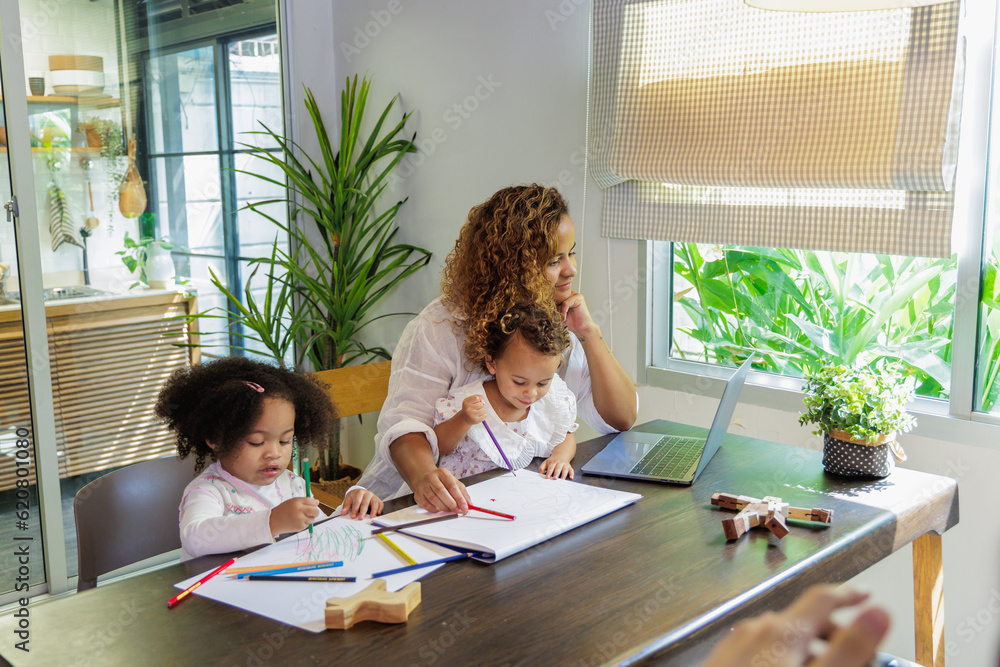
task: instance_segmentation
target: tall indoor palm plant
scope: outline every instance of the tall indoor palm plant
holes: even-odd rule
[[[251,260],[253,268],[240,299],[212,273],[213,284],[226,296],[235,315],[208,311],[195,317],[225,319],[238,323],[244,349],[263,350],[283,365],[289,357],[297,369],[323,370],[391,356],[385,348],[367,346],[358,335],[367,324],[395,313],[368,318],[373,307],[397,284],[428,264],[432,253],[422,248],[394,241],[398,231],[395,218],[405,198],[377,212],[376,206],[388,183],[390,173],[407,153],[417,152],[413,139],[402,134],[409,112],[393,127],[388,119],[399,96],[388,103],[367,137],[363,134],[370,79],[348,79],[343,93],[339,149],[335,151],[313,93],[306,88],[305,104],[313,123],[321,154],[317,161],[297,143],[264,126],[262,132],[281,149],[274,153],[245,143],[250,152],[282,172],[285,182],[251,170],[241,172],[286,189],[288,197],[251,203],[246,206],[289,234],[290,251],[275,241],[270,256]],[[289,225],[270,215],[263,208],[274,203],[287,204],[291,213]],[[250,284],[264,267],[263,300],[255,298]]]
[[[396,216],[405,199],[380,210],[376,208],[393,169],[407,153],[417,152],[414,141],[402,134],[411,111],[394,125],[388,119],[399,96],[389,102],[368,134],[363,134],[370,79],[353,77],[343,89],[339,148],[335,150],[312,92],[306,88],[305,104],[313,124],[322,157],[314,159],[297,143],[264,126],[262,132],[281,149],[273,153],[253,145],[243,144],[253,155],[281,171],[284,181],[251,171],[240,171],[286,190],[285,198],[250,203],[246,206],[288,233],[289,251],[275,240],[269,257],[254,258],[241,295],[230,291],[213,272],[212,283],[228,298],[229,310],[215,309],[190,317],[197,320],[226,321],[229,334],[236,334],[243,342],[236,348],[272,357],[284,367],[290,358],[296,370],[324,370],[391,356],[385,348],[366,345],[358,335],[367,324],[395,313],[371,317],[372,309],[392,288],[429,263],[431,252],[410,244],[396,243]],[[323,471],[328,479],[335,478],[339,449],[339,429],[335,429],[329,464]],[[264,206],[285,203],[291,212],[288,225],[265,212]],[[263,284],[255,284],[262,269]]]

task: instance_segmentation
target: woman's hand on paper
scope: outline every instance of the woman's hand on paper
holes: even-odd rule
[[[465,423],[470,427],[486,420],[487,414],[485,399],[481,396],[475,395],[464,398],[460,412]]]
[[[880,607],[869,607],[861,611],[848,626],[838,627],[830,617],[838,608],[853,607],[865,601],[869,595],[846,587],[840,588],[830,585],[821,585],[810,588],[782,612],[768,612],[737,624],[730,635],[718,645],[702,667],[733,667],[757,664],[767,664],[776,667],[865,667],[870,664],[878,646],[890,627],[888,614]],[[812,643],[817,639],[826,639],[825,650],[814,655]]]
[[[300,497],[290,499],[278,505],[270,510],[269,527],[272,535],[276,536],[281,534],[301,531],[310,525],[320,513],[319,506],[319,501],[313,498]]]
[[[468,505],[471,500],[464,485],[449,471],[443,468],[436,468],[423,476],[414,489],[414,499],[420,507],[432,512],[450,512],[463,514],[468,512]]]
[[[363,519],[367,513],[373,518],[380,514],[384,507],[383,501],[377,495],[366,489],[357,488],[351,490],[346,494],[341,507],[341,515],[350,513],[350,518],[355,519]]]

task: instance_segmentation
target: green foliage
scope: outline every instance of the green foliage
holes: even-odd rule
[[[701,358],[708,362],[735,365],[752,350],[757,352],[759,368],[800,378],[827,363],[853,365],[862,354],[900,361],[913,371],[918,395],[947,398],[950,388],[953,316],[956,285],[956,260],[803,251],[799,250],[674,244],[675,300],[691,323],[674,332],[674,350],[681,356]],[[1000,346],[1000,336],[992,338],[994,360]],[[996,384],[990,379],[991,390],[984,390],[996,400]],[[1000,335],[1000,313],[996,314],[996,332]]]
[[[123,262],[130,272],[137,275],[138,281],[129,286],[131,288],[141,285],[148,285],[145,269],[147,263],[149,248],[155,244],[167,250],[171,250],[176,246],[166,237],[157,240],[152,237],[144,237],[137,241],[131,238],[126,230],[123,241],[124,249],[115,253],[121,257]]]
[[[807,410],[799,419],[800,424],[816,423],[816,435],[837,430],[849,432],[856,439],[875,442],[880,435],[888,435],[895,432],[909,432],[915,425],[915,419],[907,413],[905,406],[914,399],[914,377],[908,375],[904,380],[901,365],[897,362],[890,362],[876,368],[839,365],[824,365],[817,371],[809,374],[804,388],[807,393],[803,400]]]
[[[253,155],[281,171],[284,181],[255,172],[242,172],[287,190],[288,198],[249,203],[246,208],[256,212],[287,233],[293,250],[287,252],[275,241],[270,257],[253,260],[257,267],[268,266],[265,299],[257,302],[246,287],[243,302],[228,290],[223,289],[246,341],[255,340],[282,365],[294,342],[299,351],[294,364],[300,369],[307,360],[313,369],[327,369],[391,356],[383,347],[367,347],[358,336],[364,327],[383,316],[370,318],[370,310],[395,286],[429,263],[431,253],[421,247],[393,242],[399,230],[394,220],[405,198],[376,213],[375,207],[388,184],[389,173],[407,153],[417,152],[412,138],[403,137],[403,127],[411,114],[407,112],[395,126],[388,120],[399,96],[390,100],[367,137],[362,134],[370,82],[353,77],[343,90],[339,150],[335,152],[314,96],[307,88],[305,102],[322,152],[319,161],[308,155],[299,145],[264,126],[263,132],[282,151],[276,154],[249,144],[243,144]],[[267,214],[262,208],[277,203],[290,205],[292,224],[287,224]],[[213,276],[217,289],[223,285]]]
[[[277,257],[278,247],[275,243],[271,258],[254,259],[250,263],[252,270],[244,288],[242,300],[230,291],[222,280],[209,268],[212,284],[226,297],[228,302],[236,311],[238,320],[243,326],[232,328],[228,333],[248,342],[257,342],[283,366],[295,350],[294,334],[313,324],[307,320],[307,314],[292,307],[291,286],[279,273],[281,265]],[[202,321],[219,320],[226,325],[230,324],[232,316],[225,308],[213,308],[193,317]],[[253,284],[260,269],[266,268],[262,302],[255,297]],[[234,345],[235,349],[256,354],[260,353],[259,349],[245,345]],[[295,367],[301,367],[305,348],[294,361]],[[198,343],[174,343],[180,347],[199,347]]]
[[[118,200],[120,186],[128,171],[128,161],[126,157],[124,136],[121,124],[113,119],[94,117],[88,117],[84,123],[92,125],[100,137],[101,141],[100,154],[104,164],[106,191],[105,195],[108,205],[108,219],[111,220],[115,209],[114,203]]]

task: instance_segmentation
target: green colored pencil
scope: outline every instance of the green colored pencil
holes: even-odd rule
[[[306,497],[311,498],[310,481],[310,476],[309,463],[308,459],[303,459],[303,471],[305,482],[305,487]],[[308,529],[311,536],[313,533],[313,526],[311,522],[308,527]]]

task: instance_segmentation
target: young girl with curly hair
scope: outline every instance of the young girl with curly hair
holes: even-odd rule
[[[176,435],[179,458],[195,455],[197,476],[186,488],[179,508],[183,560],[214,553],[226,553],[272,542],[279,534],[303,530],[322,514],[315,499],[306,497],[304,480],[288,470],[295,438],[300,446],[325,447],[335,414],[328,396],[312,377],[246,358],[232,357],[176,370],[162,387],[154,411]],[[374,494],[357,485],[349,490],[339,511],[358,519],[369,513],[375,517],[384,505]]]
[[[551,478],[573,478],[571,461],[575,453],[576,399],[556,372],[562,360],[562,353],[570,344],[569,333],[558,316],[535,305],[517,305],[486,328],[486,342],[482,351],[483,367],[494,378],[474,382],[451,390],[448,397],[437,400],[434,422],[441,467],[462,478],[510,463],[514,469],[526,467],[534,457],[547,457],[539,466],[539,472]]]
[[[637,416],[637,398],[634,385],[607,345],[581,294],[571,289],[576,270],[574,227],[563,197],[553,188],[530,185],[506,187],[472,209],[447,260],[443,275],[441,296],[430,303],[405,329],[393,354],[389,393],[379,416],[375,456],[360,482],[385,500],[413,491],[417,504],[430,511],[466,511],[469,495],[450,470],[438,466],[440,451],[432,425],[436,401],[447,396],[450,390],[487,377],[483,364],[487,328],[517,303],[532,304],[548,312],[557,312],[571,333],[570,343],[557,372],[576,397],[580,417],[601,434],[630,428]]]

